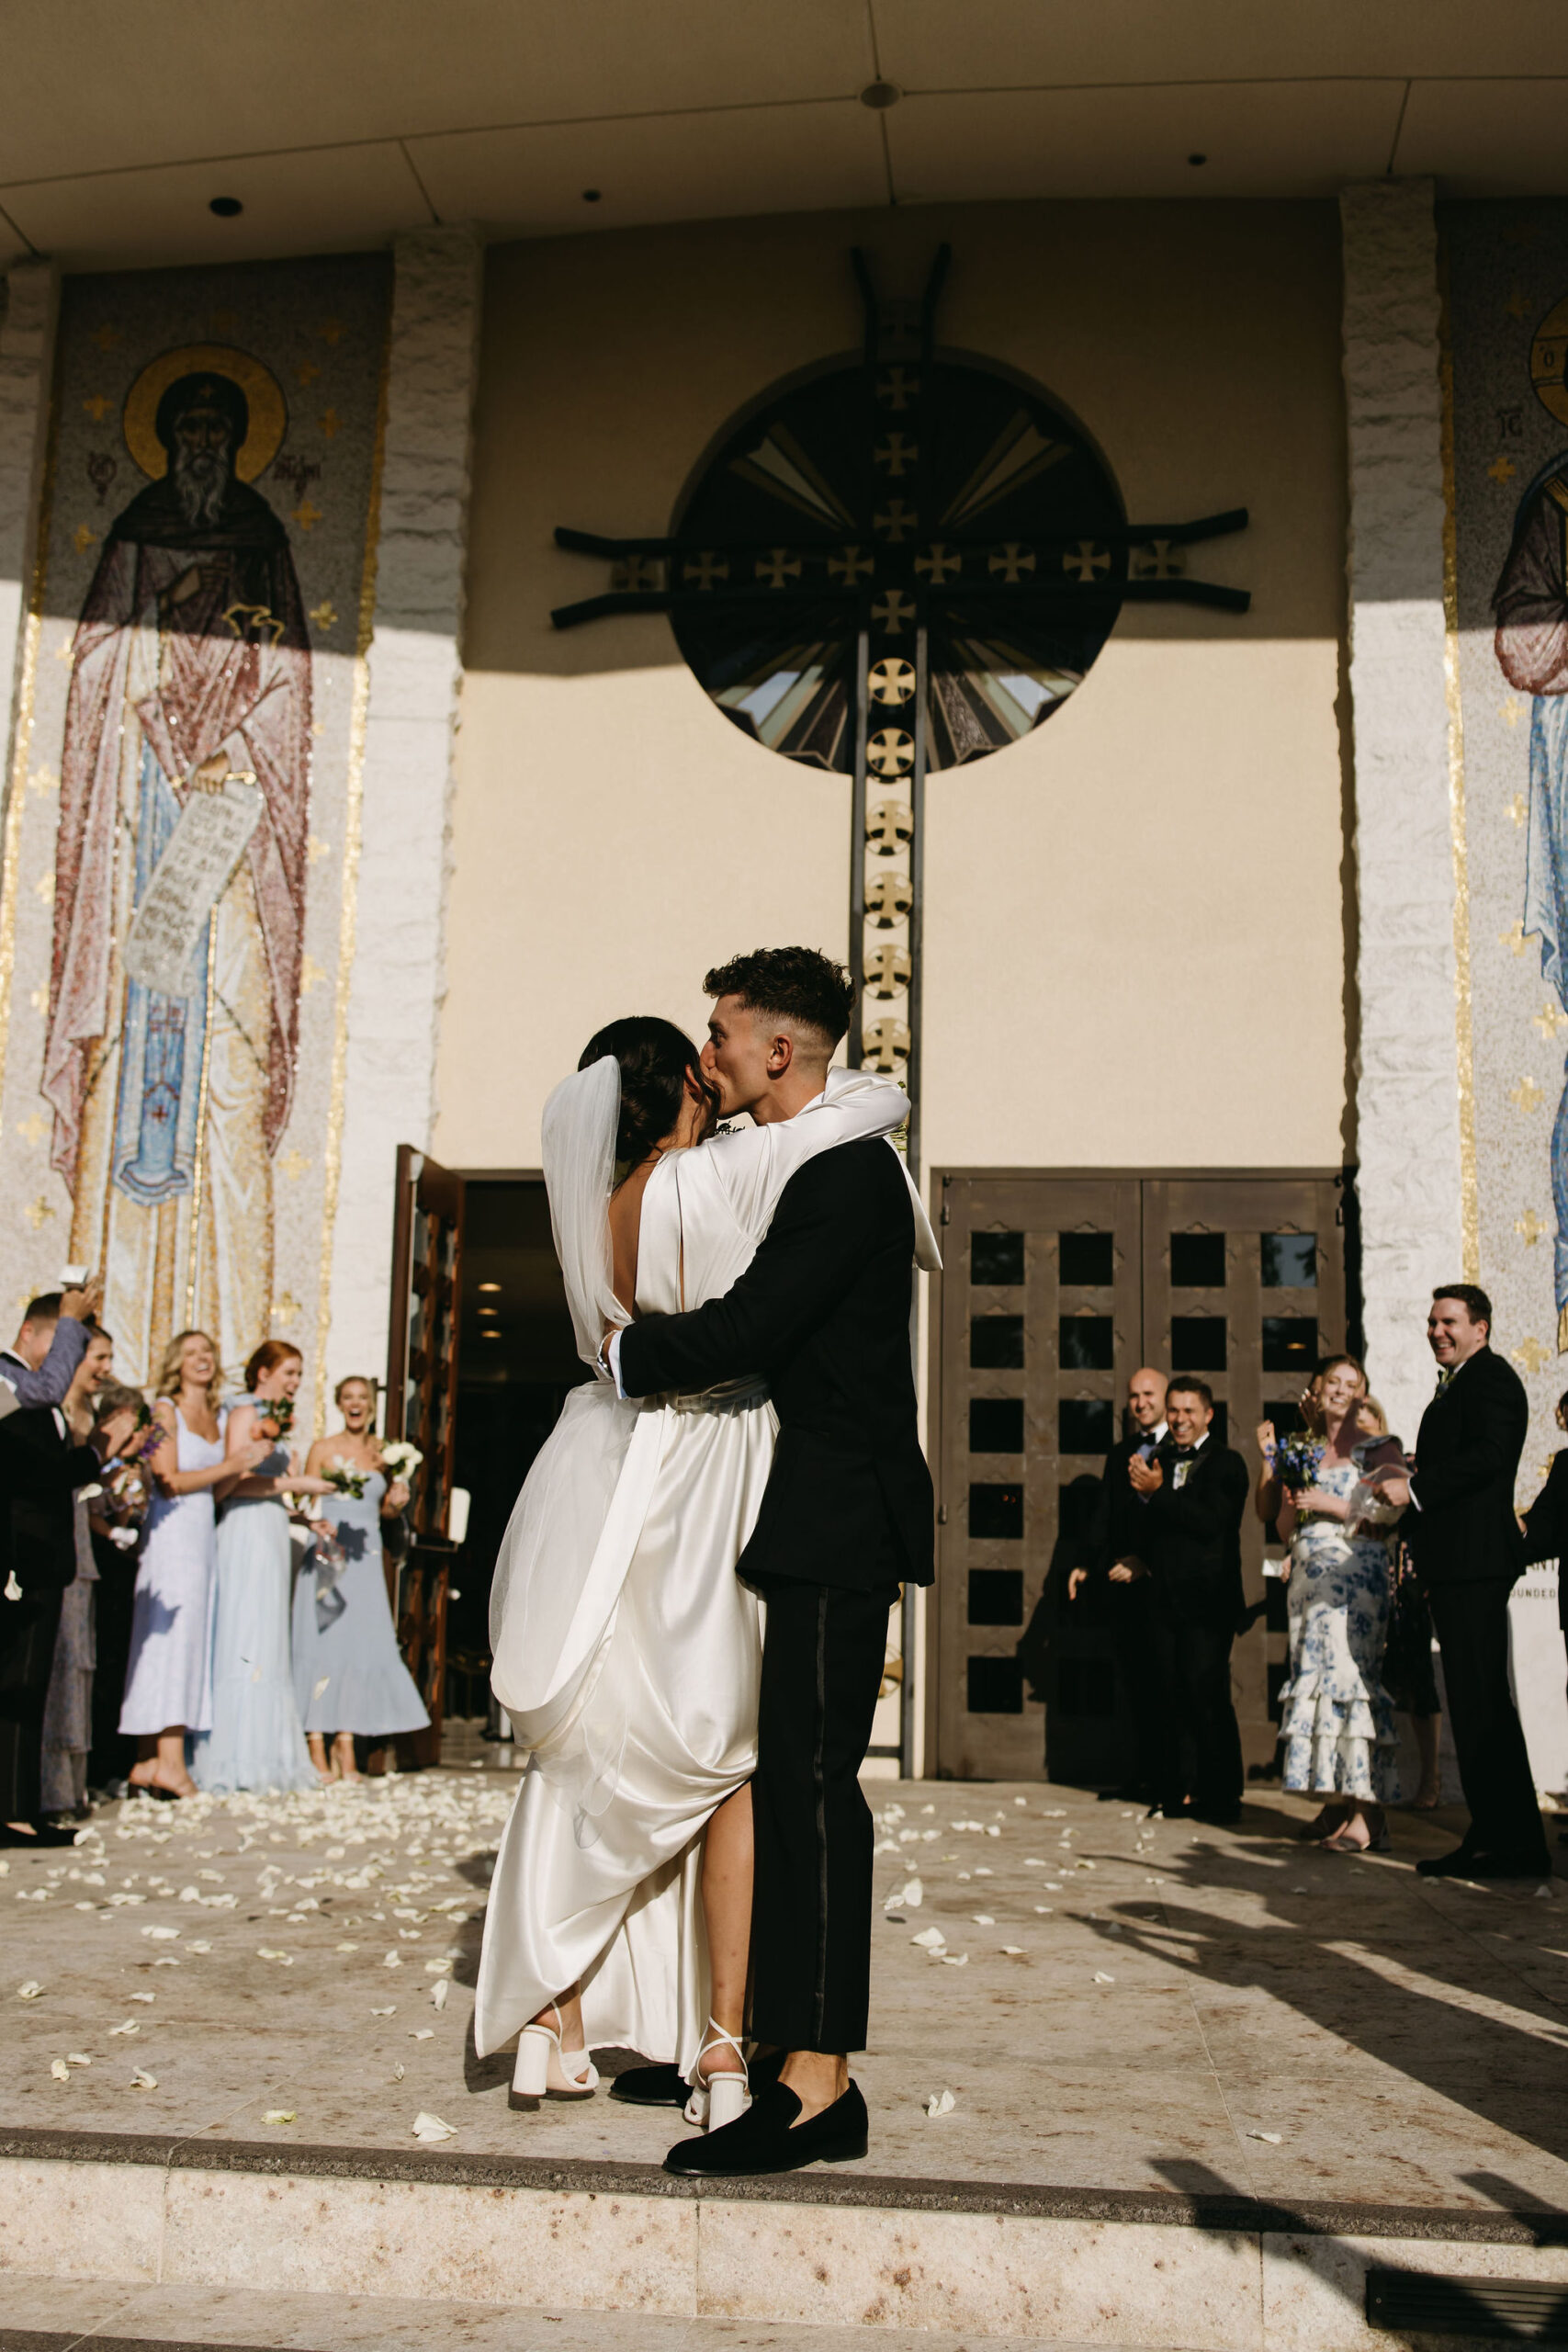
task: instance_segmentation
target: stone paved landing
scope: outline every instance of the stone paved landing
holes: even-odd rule
[[[870,1783],[880,1817],[872,2052],[856,2067],[874,2113],[871,2171],[883,2179],[981,2193],[1018,2186],[1460,2209],[1568,2209],[1568,1914],[1562,1884],[1483,1889],[1416,1878],[1413,1859],[1449,1845],[1461,1816],[1394,1816],[1393,1854],[1359,1862],[1294,1843],[1306,1806],[1273,1794],[1252,1801],[1235,1832],[1157,1823],[1070,1790],[992,1783]],[[6,1854],[0,1883],[0,1996],[7,2063],[0,2074],[0,2131],[133,2134],[146,2140],[355,2152],[413,2151],[420,2112],[453,2126],[452,2154],[657,2165],[680,2123],[597,2099],[527,2111],[511,2102],[511,2058],[478,2062],[471,2048],[472,1992],[490,1860],[516,1781],[503,1772],[451,1770],[293,1797],[107,1808],[74,1850]],[[955,2105],[933,2119],[925,2102],[946,2089]]]

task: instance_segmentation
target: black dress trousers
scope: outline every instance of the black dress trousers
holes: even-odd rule
[[[34,1820],[41,1807],[41,1731],[62,1607],[62,1588],[48,1585],[16,1600],[0,1599],[0,1823]]]
[[[1240,1808],[1244,1781],[1243,1757],[1231,1692],[1230,1662],[1234,1628],[1208,1614],[1188,1618],[1160,1609],[1152,1615],[1151,1625],[1161,1692],[1159,1713],[1162,1752],[1157,1791],[1162,1804],[1172,1807],[1190,1795],[1198,1813],[1229,1818]]]
[[[759,2040],[790,2050],[844,2052],[864,2049],[868,2018],[874,1832],[871,1811],[859,1785],[886,1659],[889,1611],[898,1596],[896,1581],[866,1590],[771,1579],[759,1587],[768,1603],[760,1692],[759,1761],[752,1781],[755,1853],[752,1934],[752,2031]]]
[[[1472,1850],[1505,1857],[1549,1874],[1550,1862],[1525,1740],[1512,1697],[1508,1670],[1508,1600],[1512,1581],[1501,1578],[1430,1585],[1427,1589],[1433,1624],[1440,1645],[1451,1729],[1472,1826],[1464,1842]]]

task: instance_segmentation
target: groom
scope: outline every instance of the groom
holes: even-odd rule
[[[765,1374],[780,1424],[777,1450],[754,1530],[738,1569],[767,1600],[755,1776],[752,2025],[756,2038],[786,2052],[781,2070],[737,2122],[676,2147],[666,2161],[671,2172],[719,2176],[773,2172],[866,2154],[867,2109],[848,2071],[848,2052],[864,2048],[869,1996],[873,1824],[859,1781],[883,1671],[888,1615],[902,1582],[930,1585],[934,1576],[933,1488],[917,1433],[909,1322],[916,1227],[910,1188],[897,1156],[882,1139],[851,1142],[818,1156],[790,1180],[751,1265],[727,1295],[688,1314],[632,1323],[609,1342],[609,1362],[623,1396],[699,1392],[748,1374]],[[704,987],[716,1001],[701,1061],[726,1116],[745,1111],[761,1125],[794,1119],[823,1092],[832,1053],[848,1028],[853,991],[843,969],[813,949],[759,950],[708,973]]]

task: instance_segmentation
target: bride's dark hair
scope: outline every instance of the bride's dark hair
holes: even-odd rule
[[[633,1016],[613,1022],[595,1034],[582,1052],[578,1068],[584,1070],[604,1056],[614,1056],[620,1068],[620,1114],[615,1144],[616,1179],[641,1163],[654,1145],[676,1128],[689,1070],[694,1075],[709,1105],[705,1132],[710,1132],[716,1114],[716,1095],[703,1079],[697,1047],[675,1024],[656,1016]]]

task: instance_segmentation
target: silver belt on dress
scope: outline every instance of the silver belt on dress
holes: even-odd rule
[[[654,1401],[680,1413],[727,1416],[750,1410],[768,1401],[770,1392],[766,1382],[755,1377],[748,1377],[717,1385],[706,1391],[685,1395],[669,1394]]]

